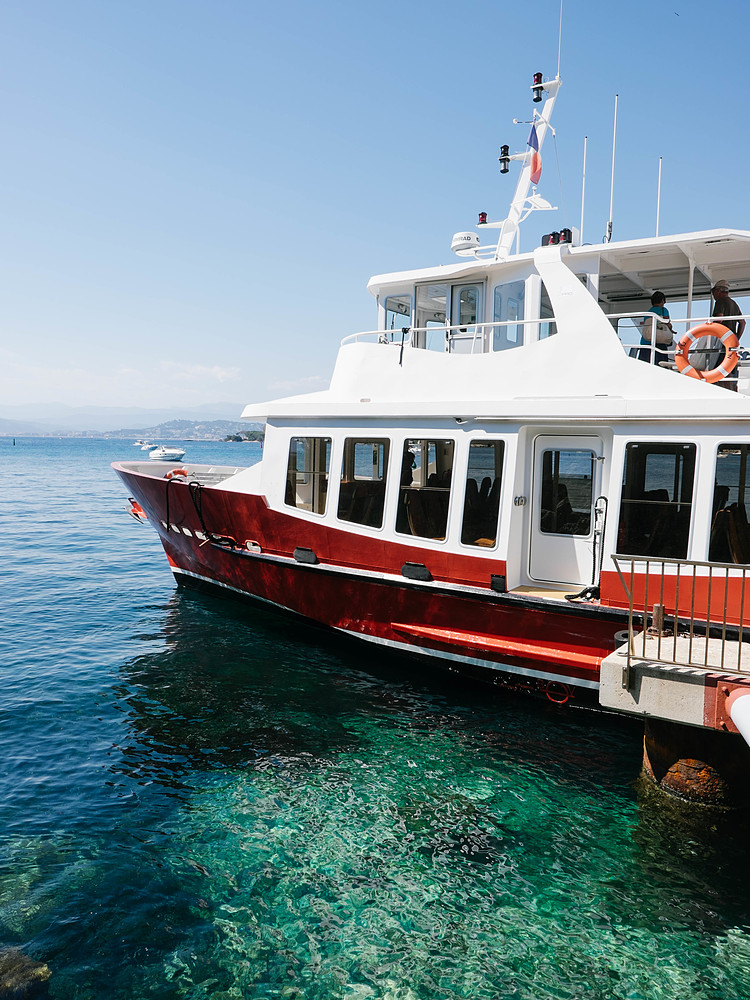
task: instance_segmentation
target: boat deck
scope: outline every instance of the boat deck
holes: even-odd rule
[[[536,586],[520,586],[513,589],[510,593],[541,598],[551,600],[565,600],[567,595],[569,595],[576,589],[576,585],[571,585],[562,589]]]
[[[168,473],[183,468],[188,474],[187,479],[182,481],[196,482],[203,486],[216,486],[238,473],[245,470],[246,466],[240,467],[197,465],[184,462],[150,460],[139,462],[122,462],[117,464],[127,470],[139,474],[163,478]]]

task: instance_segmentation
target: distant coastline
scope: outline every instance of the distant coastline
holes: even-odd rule
[[[222,420],[206,421],[174,420],[150,426],[138,426],[106,430],[73,430],[65,428],[49,429],[11,429],[0,426],[0,438],[25,438],[30,437],[51,438],[114,439],[153,440],[162,442],[178,440],[183,441],[241,441],[250,440],[263,441],[264,435],[263,425],[255,423]]]

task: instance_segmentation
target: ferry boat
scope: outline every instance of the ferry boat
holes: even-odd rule
[[[561,82],[535,74],[532,89],[536,105],[528,149],[518,154],[501,147],[501,172],[518,160],[521,172],[506,219],[491,222],[483,212],[474,231],[455,234],[455,262],[373,277],[367,286],[377,302],[377,328],[344,338],[328,390],[246,406],[242,417],[266,424],[263,460],[247,468],[123,461],[113,465],[143,516],[158,533],[177,583],[240,594],[366,642],[562,704],[588,704],[662,720],[677,728],[653,735],[652,745],[692,743],[678,758],[736,757],[741,712],[732,710],[737,692],[750,702],[744,650],[750,618],[750,596],[745,589],[750,560],[750,532],[745,511],[750,483],[750,365],[736,338],[742,316],[717,322],[710,290],[726,281],[733,296],[750,293],[750,232],[730,228],[581,246],[574,228],[549,234],[536,249],[518,252],[518,230],[529,213],[551,207],[536,191],[538,159]],[[649,296],[658,289],[683,306],[685,318],[672,317],[674,344],[660,348]],[[720,355],[709,372],[699,359],[703,335]],[[653,664],[671,669],[669,689],[649,680]],[[674,786],[690,797],[690,778]]]

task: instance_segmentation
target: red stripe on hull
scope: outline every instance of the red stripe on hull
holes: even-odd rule
[[[397,623],[393,623],[392,627],[395,631],[421,638],[431,639],[443,645],[473,648],[488,653],[497,653],[504,656],[530,658],[537,662],[567,666],[574,657],[579,665],[598,670],[601,664],[602,656],[589,654],[579,649],[574,650],[561,648],[537,641],[515,642],[508,639],[490,635],[480,635],[463,632],[452,629],[441,629]]]

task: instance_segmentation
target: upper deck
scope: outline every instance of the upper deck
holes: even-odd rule
[[[651,419],[750,417],[750,366],[738,365],[723,388],[675,372],[675,343],[658,357],[655,350],[656,327],[649,297],[657,290],[666,294],[675,338],[711,317],[711,287],[720,279],[728,280],[733,296],[750,292],[750,231],[719,230],[579,246],[577,232],[568,228],[543,239],[543,245],[530,252],[519,252],[520,226],[531,212],[553,208],[536,190],[541,174],[540,153],[561,84],[560,76],[546,81],[534,74],[533,102],[544,106],[533,111],[531,132],[525,152],[511,154],[508,146],[501,146],[501,173],[508,173],[511,160],[522,164],[506,219],[490,222],[482,212],[475,232],[456,233],[451,244],[460,260],[451,264],[375,276],[367,286],[377,300],[377,329],[344,339],[328,391],[245,407],[244,417],[355,417],[377,420],[420,417],[562,419],[613,420],[632,417]],[[646,336],[653,342],[647,358],[638,349]],[[496,244],[480,245],[487,233],[497,234]],[[726,392],[729,379],[738,392]]]
[[[706,232],[590,246],[549,245],[499,261],[481,258],[449,265],[377,276],[368,284],[378,303],[378,329],[344,338],[328,391],[248,406],[243,416],[365,416],[373,418],[440,416],[499,418],[509,415],[531,419],[574,418],[613,420],[632,417],[660,419],[750,417],[750,367],[741,363],[732,377],[740,392],[680,375],[674,370],[674,343],[666,363],[647,365],[631,356],[651,329],[650,294],[658,289],[666,294],[676,340],[689,329],[709,319],[712,308],[710,289],[720,277],[730,281],[732,296],[750,292],[750,232],[717,230]]]

